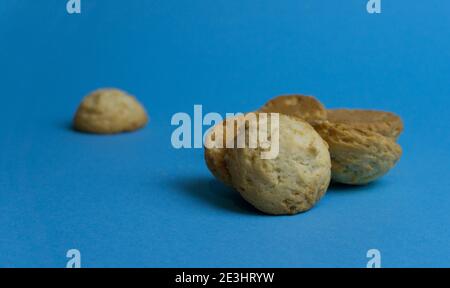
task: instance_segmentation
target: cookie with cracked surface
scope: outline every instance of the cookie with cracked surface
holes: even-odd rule
[[[284,95],[276,97],[267,102],[264,106],[259,109],[259,111],[264,112],[273,112],[280,113],[291,116],[295,116],[308,122],[313,122],[326,120],[327,114],[325,107],[322,103],[312,96],[308,96],[297,94],[291,95]]]
[[[138,102],[134,96],[129,95],[125,92],[117,89],[99,89],[85,97],[78,108],[74,118],[74,128],[79,131],[100,134],[111,134],[136,130],[145,126],[148,121],[148,117],[146,112],[142,105]]]
[[[355,128],[350,125],[333,123],[327,121],[313,125],[315,129],[328,144],[331,156],[332,166],[332,179],[337,182],[347,184],[359,185],[366,184],[373,181],[386,174],[398,161],[402,154],[402,148],[392,139],[375,132],[364,129]]]
[[[295,117],[279,114],[279,127],[269,127],[271,133],[273,129],[278,129],[278,156],[272,159],[262,159],[261,154],[263,150],[258,144],[256,148],[249,148],[249,144],[244,148],[227,149],[225,159],[233,186],[238,190],[243,198],[261,211],[270,214],[278,215],[283,214],[294,214],[311,209],[321,198],[326,193],[331,177],[331,162],[327,144],[307,122]],[[245,128],[241,129],[239,133],[248,133],[250,126],[245,124]]]
[[[245,117],[243,116],[237,116],[235,117],[230,117],[215,125],[208,133],[205,138],[204,157],[208,168],[213,175],[222,182],[228,185],[231,185],[231,177],[226,166],[225,159],[225,155],[227,147],[233,147],[230,145],[234,145],[234,141],[238,126],[242,122],[236,121]],[[229,128],[234,127],[233,134],[229,134],[227,139],[227,127]]]
[[[329,122],[352,125],[352,127],[366,129],[383,135],[390,138],[397,139],[403,130],[403,123],[401,118],[396,114],[389,112],[373,110],[351,109],[327,109],[327,118]]]

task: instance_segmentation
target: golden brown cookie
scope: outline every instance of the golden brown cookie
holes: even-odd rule
[[[392,139],[375,132],[364,129],[356,128],[350,125],[327,122],[317,123],[313,126],[316,130],[328,144],[331,156],[332,166],[332,179],[337,182],[348,184],[366,184],[377,179],[387,173],[397,162],[401,156],[402,150],[400,146]]]
[[[81,103],[74,117],[74,128],[79,131],[102,134],[110,134],[136,130],[146,125],[148,118],[146,111],[139,102],[135,98],[120,90],[116,89],[100,89],[85,97]]]
[[[280,113],[291,116],[295,116],[308,122],[313,122],[317,121],[326,120],[327,116],[326,110],[322,103],[312,96],[308,96],[297,94],[292,95],[284,95],[274,98],[267,102],[264,106],[259,109],[259,111],[264,112],[273,112]]]
[[[271,131],[278,131],[278,156],[272,159],[261,159],[262,152],[267,150],[260,147],[252,148],[235,148],[226,150],[225,160],[233,185],[248,202],[261,211],[270,214],[294,214],[305,211],[313,207],[325,193],[330,182],[331,164],[327,144],[308,123],[296,117],[279,114],[279,125],[269,125]],[[246,124],[244,129],[240,129],[240,133],[247,133],[251,130],[250,125]],[[276,145],[275,140],[271,145]]]
[[[327,109],[327,118],[329,122],[352,125],[352,127],[365,129],[382,134],[383,135],[395,139],[400,135],[403,130],[403,123],[400,117],[392,113],[388,112],[372,110],[348,109]]]
[[[245,116],[237,116],[228,118],[220,123],[216,124],[208,133],[205,138],[205,142],[204,155],[206,164],[208,168],[214,176],[227,185],[231,185],[231,177],[226,166],[225,159],[226,146],[230,147],[230,142],[234,144],[234,137],[237,133],[237,125],[242,122],[236,121],[239,119],[243,119]],[[234,132],[230,136],[227,142],[227,127],[234,127]]]

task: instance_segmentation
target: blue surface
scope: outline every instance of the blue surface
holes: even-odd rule
[[[73,248],[81,250],[83,267],[350,267],[366,267],[366,251],[372,247],[381,250],[383,267],[450,266],[450,193],[447,181],[449,177],[450,115],[450,2],[443,0],[382,1],[382,14],[368,15],[365,0],[340,1],[158,0],[108,1],[82,0],[82,15],[68,15],[65,10],[66,0],[22,1],[5,0],[0,3],[0,95],[0,267],[66,267],[66,250]],[[354,188],[332,187],[324,199],[311,211],[295,216],[272,217],[259,214],[232,191],[213,179],[204,163],[202,149],[176,150],[172,148],[170,119],[175,112],[193,113],[193,104],[202,104],[204,112],[235,112],[253,110],[274,95],[298,92],[316,95],[329,107],[360,107],[394,111],[403,117],[406,129],[400,140],[405,155],[388,175],[372,185]],[[92,136],[70,130],[71,118],[81,98],[91,90],[106,86],[120,87],[137,96],[148,109],[151,119],[149,125],[139,132],[113,136]]]

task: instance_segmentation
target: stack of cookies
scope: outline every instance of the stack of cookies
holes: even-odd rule
[[[234,119],[229,119],[215,126],[206,137],[205,148],[205,162],[213,175],[223,182],[234,187],[250,203],[258,209],[269,214],[294,214],[308,210],[325,194],[331,179],[335,182],[356,185],[368,184],[386,174],[397,163],[403,151],[396,141],[403,130],[403,123],[400,117],[392,113],[372,110],[328,109],[314,97],[299,95],[288,95],[273,98],[255,113],[279,113],[279,155],[274,159],[262,159],[257,156],[260,148],[238,147],[226,144],[234,140],[240,133],[247,133],[248,125],[239,128],[237,124],[225,125],[226,122],[239,123]],[[226,135],[226,127],[233,127],[235,131],[233,140],[223,137],[223,148],[211,147],[207,140],[222,135]]]

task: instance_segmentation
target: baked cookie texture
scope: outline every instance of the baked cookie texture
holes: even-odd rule
[[[129,95],[125,92],[117,89],[109,88],[107,89],[100,89],[93,92],[84,98],[79,107],[74,118],[74,128],[80,131],[101,134],[111,134],[136,130],[146,125],[148,121],[148,117],[146,112],[142,105],[138,102],[134,96]]]
[[[341,183],[357,185],[366,184],[373,181],[387,173],[397,162],[400,158],[402,154],[402,148],[392,139],[367,129],[356,128],[351,125],[345,124],[327,122],[317,123],[313,126],[324,140],[328,143],[331,156],[332,168],[331,167],[333,181]]]
[[[216,124],[207,134],[205,140],[204,155],[205,161],[209,170],[214,176],[225,184],[232,185],[231,181],[231,177],[225,162],[226,146],[230,147],[230,141],[234,146],[234,135],[236,135],[238,130],[238,126],[241,122],[236,120],[243,120],[244,116],[237,116],[235,117],[231,117],[226,119],[220,123]],[[227,139],[227,127],[233,127],[234,131],[230,138]],[[214,144],[219,144],[217,143],[221,143],[221,147],[214,146]]]
[[[393,113],[373,110],[351,109],[327,109],[327,118],[330,122],[350,125],[355,128],[366,129],[380,134],[390,138],[397,139],[403,130],[403,122],[401,118]]]
[[[268,113],[269,112],[279,113],[291,116],[297,117],[308,122],[322,121],[327,119],[327,112],[325,108],[322,103],[312,96],[308,96],[297,94],[291,95],[284,95],[276,97],[267,102],[264,106],[259,109],[259,111]]]
[[[236,122],[236,118],[226,119],[233,123],[221,122],[211,129],[205,140],[205,161],[212,174],[224,183],[234,187],[248,202],[261,211],[270,214],[294,214],[308,210],[316,204],[326,192],[331,179],[336,182],[354,185],[361,185],[369,183],[386,174],[399,160],[402,154],[402,149],[396,142],[403,129],[402,119],[393,113],[373,110],[351,109],[326,109],[314,96],[292,95],[279,96],[269,101],[255,113],[259,116],[263,113],[279,113],[279,127],[269,127],[279,131],[279,155],[273,159],[264,159],[261,155],[265,150],[259,146],[255,148],[248,148],[249,122]],[[236,134],[241,137],[244,132],[246,143],[245,148],[232,148],[236,143]],[[216,140],[216,135],[223,135],[219,140],[221,147],[214,147],[209,144]],[[227,138],[227,130],[233,128],[235,133]]]
[[[226,149],[225,160],[231,179],[232,184],[248,202],[261,211],[270,214],[294,214],[308,210],[314,206],[326,192],[331,178],[331,162],[327,144],[309,124],[301,119],[279,114],[279,127],[270,127],[270,129],[279,129],[279,155],[273,159],[261,159],[262,148],[242,148]],[[248,133],[250,126],[246,123],[245,128],[241,129],[239,133]]]

